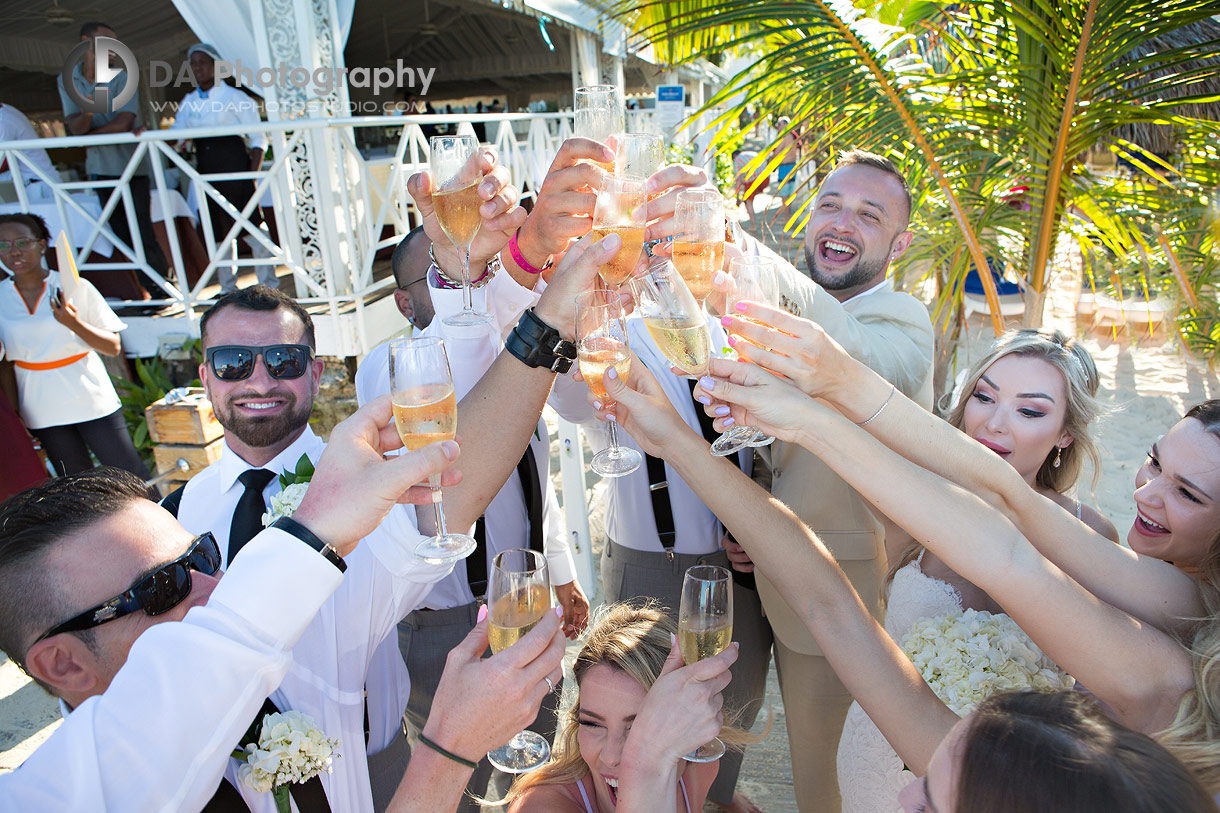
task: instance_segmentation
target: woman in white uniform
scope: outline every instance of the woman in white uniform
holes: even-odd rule
[[[149,474],[126,428],[119,399],[98,353],[115,356],[122,352],[118,332],[126,327],[90,282],[79,279],[70,299],[64,299],[59,273],[47,269],[42,262],[50,239],[44,221],[33,214],[0,215],[0,259],[13,276],[0,283],[0,339],[5,357],[15,363],[19,397],[19,410],[24,423],[38,439],[57,472],[62,475],[93,468],[90,450],[102,464],[123,468],[147,480]]]

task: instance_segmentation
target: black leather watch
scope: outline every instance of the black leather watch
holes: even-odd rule
[[[577,356],[577,345],[563,339],[557,331],[538,318],[531,307],[524,312],[518,323],[510,333],[505,342],[505,349],[528,366],[536,368],[543,367],[560,374],[567,374]]]
[[[301,523],[290,517],[285,516],[277,519],[268,527],[280,529],[302,541],[307,545],[320,553],[342,573],[346,571],[347,565],[336,549],[326,543]]]

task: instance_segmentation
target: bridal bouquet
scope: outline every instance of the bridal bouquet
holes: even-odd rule
[[[250,741],[235,751],[233,756],[243,763],[238,768],[238,777],[241,782],[257,792],[271,792],[275,799],[278,812],[285,813],[289,812],[289,785],[306,782],[323,771],[330,772],[334,752],[340,741],[327,738],[310,716],[296,710],[264,715],[255,740],[253,728],[247,736]]]
[[[1008,615],[968,609],[919,620],[901,640],[900,646],[939,698],[960,716],[966,715],[990,695],[1006,691],[1028,689],[1051,691],[1073,687],[1074,681],[1044,654]]]

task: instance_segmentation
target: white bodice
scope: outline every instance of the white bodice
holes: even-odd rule
[[[901,813],[902,809],[898,802],[898,792],[916,777],[904,768],[902,761],[858,703],[853,702],[847,715],[838,750],[837,769],[843,813]],[[886,632],[899,643],[917,620],[963,610],[961,596],[954,586],[924,573],[921,568],[921,557],[898,570],[891,583],[884,625]]]

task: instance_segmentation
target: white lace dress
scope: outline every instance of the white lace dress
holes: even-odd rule
[[[853,702],[846,717],[837,755],[837,771],[843,813],[902,813],[898,800],[899,791],[916,778],[910,771],[904,770],[902,761],[858,703]],[[900,642],[917,620],[963,610],[961,596],[952,585],[927,575],[921,570],[922,552],[919,558],[897,571],[892,581],[884,626],[886,631],[896,642]]]

